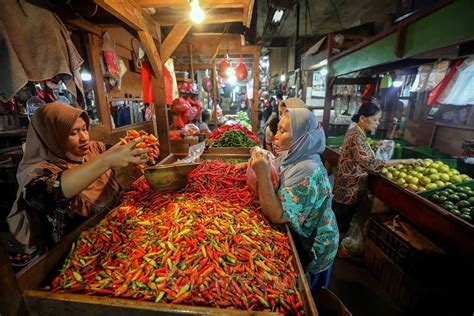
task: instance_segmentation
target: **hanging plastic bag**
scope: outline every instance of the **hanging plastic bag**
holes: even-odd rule
[[[271,179],[275,192],[278,188],[279,184],[279,177],[277,168],[274,162],[275,158],[273,154],[267,150],[263,149],[258,146],[254,146],[250,151],[251,155],[250,161],[252,160],[256,153],[259,153],[266,156],[269,159],[271,172]],[[246,174],[248,188],[249,187],[253,192],[257,192],[257,177],[250,163],[248,163]]]
[[[103,36],[102,54],[105,68],[104,76],[109,76],[117,78],[119,77],[120,70],[119,68],[118,59],[116,53],[114,49],[114,44],[110,38],[108,32],[105,32]]]
[[[380,146],[377,148],[376,153],[376,158],[380,160],[387,161],[391,159],[393,155],[395,146],[395,142],[392,140],[383,140]]]

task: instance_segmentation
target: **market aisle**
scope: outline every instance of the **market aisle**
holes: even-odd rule
[[[330,290],[334,292],[344,303],[354,316],[399,316],[404,315],[393,306],[390,302],[388,296],[379,284],[377,280],[373,278],[365,267],[363,261],[353,263],[336,257],[333,269],[330,286]]]

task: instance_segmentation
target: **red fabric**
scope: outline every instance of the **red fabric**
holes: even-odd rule
[[[106,49],[102,50],[104,62],[107,72],[114,76],[119,76],[119,69],[117,57],[116,53],[112,50],[111,50]]]
[[[165,89],[165,94],[166,104],[172,104],[173,102],[173,79],[170,72],[169,71],[166,66],[163,65],[163,70]]]
[[[152,103],[153,101],[153,96],[151,82],[151,72],[150,67],[146,62],[142,63],[141,74],[142,83],[143,101],[145,103]]]
[[[449,72],[437,86],[430,92],[427,103],[428,105],[432,105],[436,104],[439,98],[443,93],[448,86],[451,81],[456,74],[458,70],[458,67],[463,63],[464,59],[459,59]]]
[[[371,84],[367,84],[364,91],[362,95],[362,104],[366,104],[370,102],[373,96],[375,89],[375,85]]]

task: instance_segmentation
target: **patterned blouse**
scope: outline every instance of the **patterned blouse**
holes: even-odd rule
[[[66,198],[62,192],[61,183],[61,178],[62,172],[57,173],[53,173],[49,170],[44,170],[44,175],[37,178],[30,182],[24,189],[23,197],[26,203],[30,206],[44,214],[48,222],[51,240],[46,243],[53,244],[58,243],[65,235],[79,224],[84,221],[84,218],[68,210],[69,204],[71,200]]]
[[[365,134],[357,125],[348,131],[345,137],[343,145],[341,149],[334,186],[334,201],[343,204],[350,205],[354,204],[365,194],[367,189],[368,171],[371,170],[376,172],[381,171],[385,164],[384,161],[376,159],[375,155],[368,142]]]
[[[291,186],[280,188],[278,193],[283,209],[283,216],[288,220],[292,231],[296,233],[296,236],[306,258],[301,258],[304,266],[304,270],[314,275],[323,271],[330,267],[333,262],[337,252],[339,239],[339,235],[335,216],[331,208],[332,193],[331,192],[331,186],[327,177],[326,169],[321,165],[314,171],[312,175]]]

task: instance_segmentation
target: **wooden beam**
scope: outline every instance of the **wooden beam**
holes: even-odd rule
[[[153,109],[156,132],[160,142],[160,158],[162,159],[170,154],[170,149],[168,119],[168,113],[166,103],[166,99],[162,60],[152,36],[146,32],[140,31],[138,34],[149,60],[153,70],[152,79],[152,89],[154,105]]]
[[[65,23],[79,29],[84,30],[90,33],[100,36],[102,36],[103,31],[102,28],[97,26],[82,18],[76,18],[78,19],[69,20],[65,21]]]
[[[4,248],[3,243],[0,243],[0,276],[1,274],[0,283],[0,314],[5,315],[18,315],[27,314],[25,306],[22,302],[22,293],[19,287],[17,279],[15,274],[12,268],[7,252]]]
[[[159,26],[147,13],[143,12],[143,9],[139,6],[132,0],[94,0],[95,3],[137,31],[148,31],[156,41],[161,41],[161,36]]]
[[[112,125],[109,107],[109,105],[107,101],[106,94],[104,87],[104,81],[102,73],[100,61],[102,45],[100,36],[90,33],[86,37],[86,46],[88,62],[90,68],[89,70],[92,76],[92,83],[96,101],[96,105],[100,118],[100,120],[104,126],[107,132],[111,133],[110,132],[112,129]]]
[[[164,63],[170,57],[186,35],[191,28],[193,23],[188,22],[184,23],[176,24],[168,35],[165,39],[161,46],[161,61]]]
[[[243,10],[237,10],[239,11],[234,11],[227,13],[206,13],[203,22],[200,24],[220,24],[232,22],[238,22],[245,21],[243,18]],[[188,14],[181,14],[179,15],[153,15],[153,19],[162,26],[169,26],[174,25],[178,23],[184,23],[190,20]]]
[[[183,9],[184,8],[189,8],[189,0],[136,0],[136,3],[145,8],[164,8],[166,7]],[[240,8],[244,6],[244,1],[240,0],[200,0],[200,4],[201,8]]]
[[[194,71],[199,70],[206,70],[213,69],[213,64],[193,64]],[[175,65],[175,71],[188,71],[190,70],[190,66],[189,64],[185,64],[183,65]]]
[[[244,13],[246,8],[247,10],[247,15],[243,17],[244,25],[248,28],[250,28],[253,12],[254,6],[254,1],[256,0],[249,0],[248,2],[248,6],[245,6],[244,9]]]
[[[144,31],[139,31],[138,33],[140,40],[142,43],[144,47],[144,49],[148,57],[151,67],[154,72],[156,76],[162,76],[162,71],[163,73],[162,67],[163,67],[162,63],[163,63],[159,53],[153,40],[153,39],[149,33]]]

